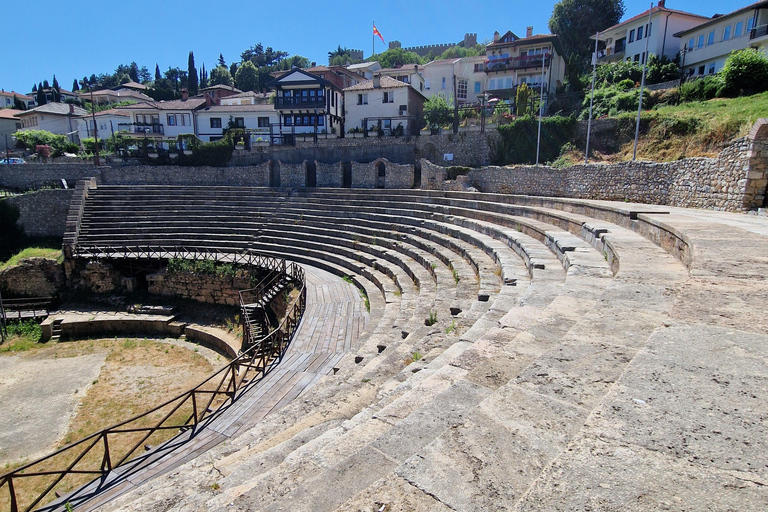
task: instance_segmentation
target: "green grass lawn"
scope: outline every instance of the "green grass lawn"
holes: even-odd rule
[[[0,262],[0,270],[16,265],[23,259],[39,257],[60,260],[58,261],[63,261],[63,256],[60,243],[60,241],[57,248],[55,242],[51,241],[51,243],[46,243],[28,247],[13,255],[8,259],[6,261]]]

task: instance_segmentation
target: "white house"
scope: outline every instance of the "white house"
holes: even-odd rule
[[[219,99],[221,105],[252,105],[269,103],[270,97],[272,97],[273,93],[258,93],[251,91],[244,92],[225,97]]]
[[[407,64],[400,67],[394,68],[386,68],[378,70],[376,73],[382,76],[387,76],[411,85],[416,90],[423,93],[425,89],[424,77],[421,72],[421,67],[417,64]]]
[[[6,91],[2,90],[0,93],[0,108],[14,108],[14,97],[21,101],[27,109],[35,107],[35,100],[33,97],[29,96],[13,91]]]
[[[680,47],[679,41],[675,35],[680,32],[700,24],[710,18],[690,13],[666,8],[664,0],[660,0],[657,6],[652,7],[649,21],[649,9],[602,31],[597,35],[600,47],[597,60],[598,64],[618,60],[629,60],[643,64],[646,57],[646,42],[648,45],[648,53],[660,57],[665,56],[671,60],[677,55]]]
[[[390,134],[402,125],[403,134],[418,134],[420,127],[416,121],[423,111],[423,105],[426,98],[423,94],[406,83],[388,76],[381,76],[377,74],[372,79],[344,89],[345,123],[347,130],[358,128],[363,129],[376,127],[384,134]]]
[[[380,64],[377,60],[372,62],[363,62],[361,63],[348,65],[346,68],[351,71],[358,74],[363,76],[366,79],[371,79],[374,73],[382,69]]]
[[[674,33],[675,37],[679,37],[679,49],[681,53],[681,65],[686,76],[712,74],[720,71],[731,52],[751,47],[765,51],[768,46],[768,1],[761,1],[736,10],[728,14],[716,17],[690,28]]]
[[[551,98],[564,79],[565,63],[557,34],[549,34],[533,35],[533,27],[528,27],[526,37],[520,38],[510,31],[501,37],[497,31],[494,35],[494,41],[487,45],[485,65],[486,81],[486,89],[498,98],[507,99],[514,99],[518,85],[524,83],[537,90],[543,87],[546,98]]]
[[[130,122],[131,115],[128,112],[115,109],[110,109],[95,113],[95,116],[91,114],[87,114],[77,119],[77,128],[80,139],[91,138],[97,135],[99,140],[107,139],[120,131],[120,126]]]
[[[80,91],[78,94],[80,100],[90,102],[92,97],[95,104],[103,105],[127,101],[142,102],[149,102],[154,101],[152,98],[136,90],[124,88],[117,90],[108,89],[95,91],[91,92],[87,90]]]
[[[261,138],[265,141],[270,140],[271,129],[279,123],[279,115],[272,104],[264,103],[260,104],[223,105],[212,105],[196,111],[197,137],[204,141],[214,141],[222,138],[224,130],[228,127],[230,122],[236,127],[245,129],[251,136],[252,141]]]
[[[211,103],[210,99],[198,97],[188,98],[184,95],[183,99],[177,100],[153,102],[146,102],[118,107],[118,111],[127,113],[131,116],[119,125],[120,131],[127,131],[138,135],[160,140],[176,139],[181,134],[198,134],[195,126],[196,112]]]
[[[272,81],[269,85],[277,91],[273,107],[279,115],[279,120],[275,132],[280,134],[282,142],[290,142],[295,134],[334,134],[339,135],[344,128],[343,97],[341,89],[329,80],[300,69],[294,69]]]
[[[484,66],[485,56],[460,58],[446,59],[432,61],[424,65],[422,69],[424,80],[424,95],[428,98],[436,94],[442,94],[448,97],[451,93],[460,104],[465,103],[477,103],[480,96],[484,93],[486,88],[485,83],[486,75]],[[454,91],[454,77],[456,89]]]
[[[78,142],[77,119],[88,113],[86,110],[72,104],[60,103],[49,103],[14,115],[21,121],[21,130],[44,130],[56,134],[67,135],[72,142]]]
[[[0,158],[4,158],[6,149],[12,149],[15,147],[11,137],[17,130],[21,129],[21,122],[15,115],[24,111],[9,109],[0,109],[0,151],[2,151]]]

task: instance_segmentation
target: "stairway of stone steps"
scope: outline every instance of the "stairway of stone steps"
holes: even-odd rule
[[[392,305],[363,343],[369,350],[360,362],[345,365],[275,417],[265,419],[224,449],[214,451],[206,462],[194,461],[169,477],[186,488],[215,485],[216,492],[185,492],[185,496],[150,483],[119,503],[135,511],[172,493],[181,509],[277,510],[289,504],[295,510],[349,509],[378,493],[408,489],[423,503],[439,504],[424,489],[440,483],[428,474],[436,469],[450,476],[465,460],[453,465],[440,448],[457,442],[455,436],[508,435],[489,428],[491,410],[519,410],[518,400],[553,400],[565,415],[558,439],[546,437],[528,463],[510,485],[521,495],[547,464],[563,451],[564,440],[575,435],[595,401],[618,377],[621,370],[602,368],[593,396],[569,397],[567,381],[579,375],[549,373],[538,368],[614,358],[628,364],[651,330],[662,321],[675,285],[685,274],[684,268],[664,251],[630,230],[599,220],[600,227],[584,231],[585,215],[542,208],[535,214],[472,214],[484,205],[408,209],[400,204],[372,205],[386,200],[356,191],[370,201],[368,206],[350,204],[343,192],[317,194],[321,206],[312,203],[313,194],[296,194],[281,204],[280,216],[264,228],[261,249],[309,264],[335,266],[334,271],[367,279],[383,294],[385,308]],[[416,321],[402,316],[402,306],[421,296],[422,283],[431,281],[435,289],[447,286],[454,269],[473,293],[469,300],[453,286],[451,300],[463,301],[467,312],[480,303],[483,309],[465,333],[445,333],[445,322],[436,329],[422,329],[411,344],[397,339],[389,326]],[[490,489],[467,489],[467,479],[457,474],[454,490],[441,487],[435,492],[455,496],[458,510],[462,491],[477,497]],[[421,359],[404,363],[428,336],[440,339],[441,346]],[[489,461],[517,455],[503,452],[510,443],[478,448]],[[642,307],[625,307],[636,292],[639,302],[654,301],[661,308],[658,315],[641,314]],[[644,284],[648,256],[662,262],[658,279]],[[604,335],[615,322],[630,322],[623,339],[611,340]],[[521,441],[534,442],[543,425],[528,425]],[[498,288],[487,301],[476,300],[482,288]],[[591,337],[596,331],[604,337],[596,344]],[[490,463],[476,470],[493,473]],[[611,247],[611,262],[602,249]],[[408,264],[393,263],[398,256]],[[550,224],[541,219],[561,219]],[[397,244],[408,245],[398,252]]]

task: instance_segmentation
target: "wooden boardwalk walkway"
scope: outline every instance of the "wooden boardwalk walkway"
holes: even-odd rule
[[[78,510],[92,510],[143,483],[183,464],[222,442],[236,436],[261,420],[271,412],[280,409],[311,387],[322,377],[331,373],[334,367],[344,355],[351,350],[360,334],[365,329],[369,315],[356,287],[325,271],[305,266],[307,283],[307,305],[301,324],[282,361],[235,403],[227,407],[207,420],[196,430],[181,434],[163,445],[113,471],[103,479],[94,482],[39,510],[61,511],[67,501]]]

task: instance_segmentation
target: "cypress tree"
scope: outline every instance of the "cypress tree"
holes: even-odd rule
[[[73,82],[72,91],[75,92],[79,91],[79,85],[77,79],[74,79]]]
[[[42,88],[47,89],[51,88],[49,83],[46,78],[46,80],[44,80],[42,84]]]
[[[195,96],[198,92],[198,74],[195,66],[194,59],[194,54],[190,50],[188,60],[188,86],[189,94]]]
[[[222,53],[220,53],[218,61],[218,66],[226,67],[226,64]]]
[[[44,83],[40,83],[38,86],[36,100],[38,106],[44,105],[47,103],[44,91],[43,84]]]
[[[33,84],[32,92],[35,92],[36,93],[38,89],[37,84]]]
[[[155,77],[155,81],[157,82],[162,79],[162,76],[160,72],[158,64],[156,62]]]
[[[56,102],[60,102],[61,100],[60,86],[59,85],[55,75],[53,77],[52,89],[53,95],[53,101]]]

